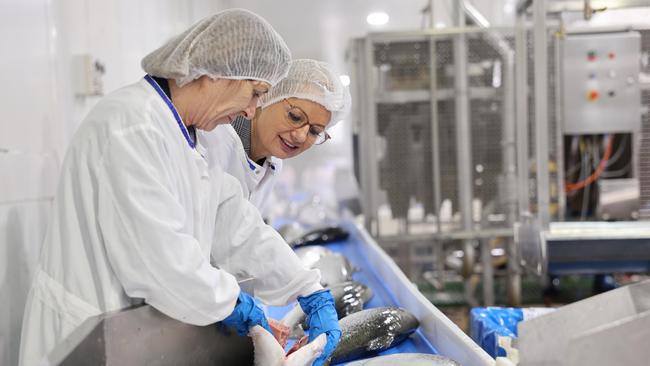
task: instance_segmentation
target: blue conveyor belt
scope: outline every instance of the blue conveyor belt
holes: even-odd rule
[[[353,231],[350,237],[345,241],[326,244],[325,247],[335,252],[340,253],[346,257],[358,271],[353,274],[353,279],[358,282],[362,283],[371,288],[375,296],[365,305],[365,309],[386,306],[401,306],[394,295],[383,285],[383,281],[376,274],[371,263],[369,263],[363,255],[356,244],[359,238],[355,237]],[[438,352],[418,330],[414,333],[405,341],[394,347],[378,354],[383,355],[398,353],[424,353],[437,354]],[[268,312],[270,317],[276,319],[281,319],[294,305],[283,307],[268,307]]]

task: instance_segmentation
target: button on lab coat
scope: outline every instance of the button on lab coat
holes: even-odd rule
[[[206,325],[222,320],[231,313],[239,292],[238,279],[254,278],[255,295],[269,305],[282,305],[320,289],[318,271],[305,269],[292,251],[275,231],[263,223],[257,209],[243,197],[239,182],[205,159],[207,154],[199,138],[196,149],[190,148],[169,108],[145,80],[107,95],[91,111],[73,139],[64,161],[53,211],[40,262],[27,302],[21,342],[21,365],[34,365],[88,317],[127,307],[143,300],[172,318],[195,325]]]

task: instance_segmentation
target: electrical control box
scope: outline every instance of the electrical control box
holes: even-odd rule
[[[638,32],[629,31],[625,32],[592,34],[570,34],[562,41],[561,56],[562,79],[561,84],[562,90],[563,130],[565,135],[614,133],[639,131],[641,120],[641,100],[639,84],[640,62],[640,36]]]

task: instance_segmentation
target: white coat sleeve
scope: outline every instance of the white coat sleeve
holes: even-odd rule
[[[150,127],[139,125],[112,134],[99,162],[98,171],[98,217],[107,255],[116,275],[128,296],[143,299],[149,304],[172,318],[195,325],[206,325],[222,320],[233,311],[239,292],[239,287],[234,276],[212,266],[195,238],[184,231],[186,210],[179,202],[179,192],[174,186],[180,172],[174,171],[169,162],[163,137]]]
[[[290,247],[274,229],[264,223],[257,209],[247,200],[243,198],[239,182],[229,174],[223,173],[224,178],[220,179],[221,185],[220,203],[217,215],[215,239],[212,252],[215,261],[218,265],[241,278],[253,278],[254,295],[267,304],[277,306],[285,305],[295,300],[297,296],[308,295],[321,289],[319,271],[305,268],[302,263]]]

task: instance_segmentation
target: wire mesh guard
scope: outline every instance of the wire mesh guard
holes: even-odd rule
[[[639,215],[641,219],[650,220],[650,159],[647,158],[650,157],[650,87],[647,86],[641,90],[642,106],[643,110],[641,128],[640,156],[646,158],[641,158],[639,163],[640,207]],[[650,30],[640,31],[641,37],[641,72],[645,77],[646,80],[650,80]]]
[[[425,214],[439,215],[434,203],[434,185],[432,139],[432,111],[429,91],[431,62],[435,62],[436,104],[438,145],[441,199],[451,204],[452,212],[458,210],[457,153],[454,78],[454,48],[453,35],[435,36],[434,45],[435,61],[430,59],[429,41],[395,42],[374,43],[374,66],[378,73],[377,93],[389,94],[397,92],[421,91],[396,100],[385,98],[377,105],[377,136],[381,137],[383,150],[379,162],[379,186],[384,192],[394,218],[407,218],[409,209],[414,202],[422,206]],[[496,48],[487,40],[483,32],[468,34],[466,40],[471,135],[472,181],[473,198],[490,209],[483,214],[503,214],[499,193],[499,182],[503,173],[502,140],[502,123],[505,111],[503,98],[505,85],[503,81],[505,60]],[[505,39],[509,46],[514,47],[514,37],[509,33]]]

